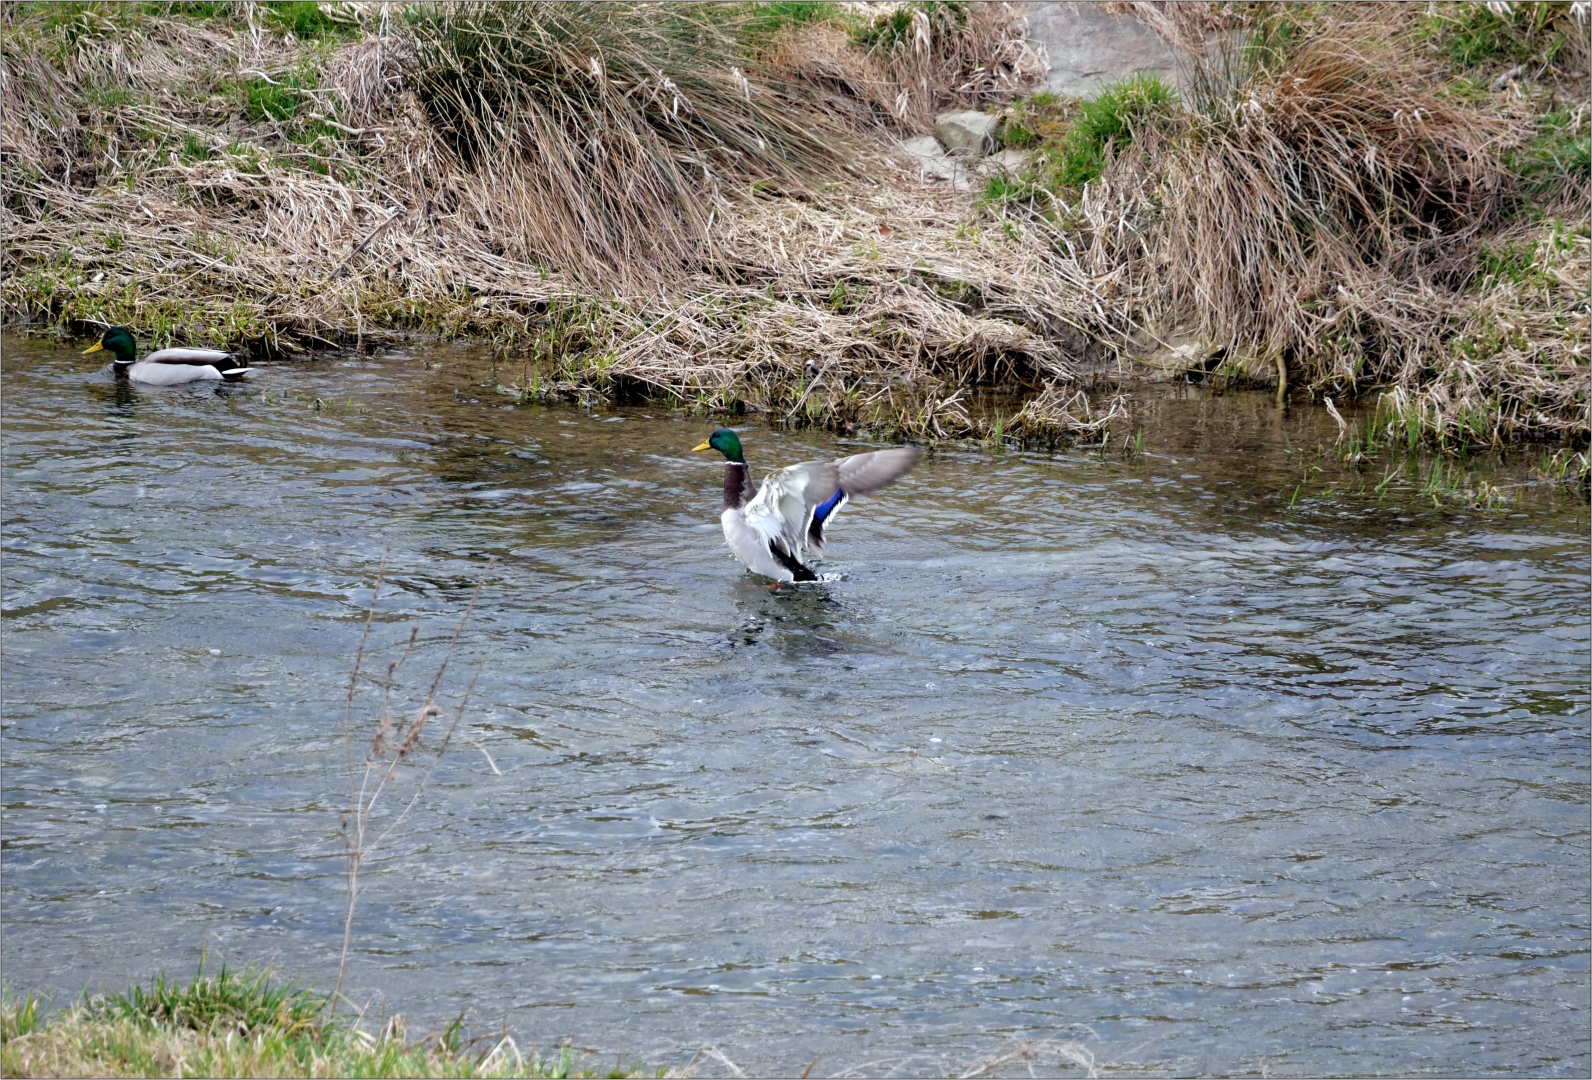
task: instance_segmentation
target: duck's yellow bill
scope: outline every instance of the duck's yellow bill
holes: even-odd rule
[[[710,441],[705,441],[693,448],[693,452],[700,452],[712,449]]]
[[[84,350],[84,355],[103,350],[103,343],[101,341],[96,343],[88,349]]]

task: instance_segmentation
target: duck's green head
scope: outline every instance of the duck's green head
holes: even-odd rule
[[[732,429],[722,428],[712,433],[708,440],[693,448],[694,453],[715,449],[719,451],[731,462],[744,463],[742,448],[737,435]]]
[[[96,344],[85,350],[85,354],[106,350],[113,352],[116,364],[132,364],[136,356],[136,343],[131,333],[126,327],[112,327],[105,330]]]

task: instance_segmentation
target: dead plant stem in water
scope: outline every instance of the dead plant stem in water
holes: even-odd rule
[[[374,839],[368,839],[379,801],[400,764],[416,750],[428,721],[444,711],[433,702],[464,628],[471,617],[495,557],[484,568],[415,715],[395,741],[391,698],[396,674],[412,654],[420,627],[413,627],[400,658],[388,664],[382,684],[382,705],[362,775],[357,779],[352,754],[352,710],[368,638],[388,560],[384,557],[374,586],[351,675],[344,720],[345,754],[349,784],[349,809],[342,828],[347,864],[347,903],[337,982],[330,1002],[334,1011],[345,979],[355,910],[360,891],[359,876],[364,863],[392,834],[413,809],[443,757],[460,722],[482,668],[479,664],[461,697],[445,735],[402,810]]]

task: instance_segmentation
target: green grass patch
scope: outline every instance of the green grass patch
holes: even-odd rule
[[[244,114],[252,121],[269,120],[288,121],[297,115],[305,99],[299,92],[297,76],[286,76],[274,81],[259,77],[248,78],[240,81],[239,86]]]
[[[354,36],[358,31],[357,21],[351,16],[343,15],[313,0],[280,0],[260,5],[269,24],[301,41],[305,42]]]
[[[1504,282],[1533,288],[1552,289],[1558,283],[1553,268],[1562,260],[1555,257],[1573,249],[1578,239],[1584,239],[1588,233],[1585,223],[1575,227],[1566,227],[1560,222],[1554,220],[1533,237],[1525,239],[1511,239],[1481,246],[1477,258],[1476,284],[1484,289]]]
[[[913,24],[920,14],[928,20],[930,39],[941,34],[953,33],[966,25],[969,4],[958,0],[914,0],[914,2],[904,3],[855,28],[851,36],[854,44],[866,50],[892,51],[905,47],[912,48],[916,32]]]
[[[1537,245],[1532,242],[1505,242],[1494,246],[1483,246],[1478,254],[1478,278],[1483,288],[1505,281],[1520,284],[1524,283],[1537,284],[1542,277],[1537,256]]]
[[[158,975],[148,989],[136,985],[124,993],[111,994],[92,1008],[96,1015],[109,1020],[127,1019],[148,1026],[208,1031],[222,1024],[241,1032],[271,1029],[288,1035],[315,1030],[327,1021],[328,999],[304,988],[274,983],[267,972],[232,973],[224,964],[215,976],[206,976],[203,958],[195,978],[185,985]]]
[[[4,36],[7,55],[14,49],[19,53],[34,48],[64,70],[81,52],[91,52],[105,43],[134,31],[146,17],[136,4],[83,2],[8,3]]]
[[[239,5],[228,0],[168,0],[168,2],[146,2],[139,6],[148,14],[161,17],[182,17],[196,21],[224,20],[231,21],[237,16]]]
[[[1109,85],[1095,98],[1084,102],[1065,135],[1051,152],[1056,168],[1056,181],[1063,186],[1079,186],[1099,178],[1110,155],[1131,143],[1136,127],[1170,111],[1177,104],[1177,93],[1155,74],[1141,73]]]
[[[138,102],[143,96],[128,86],[111,83],[98,82],[85,85],[82,97],[84,102],[94,108],[106,111],[113,111],[121,106]]]
[[[185,162],[192,162],[206,160],[210,157],[209,149],[205,142],[192,134],[186,134],[183,139],[179,151],[179,158]]]
[[[1537,133],[1529,142],[1509,154],[1505,163],[1518,179],[1522,193],[1534,200],[1547,200],[1559,195],[1573,184],[1584,190],[1592,183],[1592,128],[1584,111],[1579,115],[1561,110],[1545,114],[1537,120]]]
[[[987,177],[977,199],[980,206],[994,214],[996,222],[1008,239],[1014,240],[1020,239],[1020,227],[1002,211],[1010,205],[1016,203],[1046,203],[1051,193],[1037,172],[1026,171],[1018,175],[1007,173],[995,173]]]
[[[300,69],[274,76],[270,79],[255,77],[239,80],[238,89],[241,111],[251,121],[274,121],[282,125],[282,134],[291,142],[311,148],[323,139],[335,142],[340,138],[339,130],[313,115],[304,115],[313,108],[314,101],[305,91],[315,84],[315,69],[308,59]],[[328,171],[325,162],[313,158],[307,165],[300,160],[298,167],[307,167],[324,174]]]
[[[1558,0],[1518,0],[1513,4],[1494,6],[1479,2],[1437,4],[1418,29],[1419,36],[1432,42],[1439,54],[1461,69],[1510,64],[1551,65],[1572,45],[1571,34],[1576,33],[1569,3]]]
[[[264,972],[206,974],[202,970],[187,984],[157,978],[152,985],[101,998],[88,999],[59,1014],[46,1017],[36,996],[0,999],[0,1072],[7,1076],[206,1076],[253,1077],[363,1076],[368,1077],[516,1077],[641,1076],[634,1067],[591,1068],[565,1048],[548,1058],[522,1051],[503,1031],[469,1038],[463,1017],[413,1042],[408,1040],[401,1020],[390,1021],[378,1036],[354,1029],[346,1020],[331,1017],[327,997],[295,985],[278,983]]]
[[[987,179],[982,193],[984,200],[992,202],[1001,202],[1023,197],[1027,187],[1022,181],[1007,174],[997,173]]]
[[[794,28],[820,23],[845,23],[845,15],[843,5],[825,0],[772,0],[751,4],[742,29],[742,40],[754,50],[765,45],[782,34]]]

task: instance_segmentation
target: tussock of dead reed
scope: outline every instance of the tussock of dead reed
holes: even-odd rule
[[[736,23],[713,6],[568,0],[549,4],[465,3],[430,8],[413,26],[414,64],[404,80],[436,132],[492,196],[479,210],[495,248],[511,258],[579,273],[588,285],[714,265],[717,243],[711,226],[725,188],[772,182],[795,188],[839,174],[849,154],[846,128],[802,98],[800,86],[751,67],[739,44]]]
[[[1043,60],[1029,44],[1018,10],[1006,3],[873,4],[862,25],[850,29],[822,19],[799,27],[769,43],[760,57],[762,67],[822,95],[821,107],[861,125],[881,126],[910,136],[930,133],[936,113],[950,107],[977,108],[1002,103],[1033,86],[1044,74]]]
[[[957,392],[968,379],[1071,379],[1076,297],[1044,276],[1051,249],[1040,235],[981,230],[956,195],[904,182],[884,145],[834,121],[836,88],[753,54],[739,71],[727,49],[738,28],[703,22],[703,10],[640,5],[628,24],[617,9],[563,3],[506,8],[476,4],[430,9],[421,20],[307,54],[269,34],[146,16],[122,33],[113,8],[85,32],[34,23],[7,37],[8,86],[46,111],[100,95],[93,154],[34,148],[6,115],[7,139],[24,149],[7,161],[4,305],[10,319],[123,322],[144,328],[154,340],[341,340],[397,325],[486,335],[527,361],[517,391],[586,399],[628,392],[667,393],[686,403],[759,410],[796,419],[933,437],[971,430]],[[1038,71],[1008,10],[989,5],[934,34],[970,33],[972,44],[933,44],[935,62],[974,70],[967,100],[1010,90]],[[882,65],[913,56],[914,40],[880,49]],[[248,95],[268,93],[282,108],[250,111]],[[850,161],[880,178],[847,177],[840,158]]]
[[[687,404],[927,439],[990,432],[965,395],[978,382],[1050,388],[1011,420],[1017,438],[1094,437],[1122,405],[1079,398],[1080,373],[1192,340],[1203,364],[1240,377],[1342,395],[1382,391],[1388,409],[1455,443],[1544,436],[1585,440],[1587,363],[1585,182],[1562,184],[1540,227],[1512,223],[1509,242],[1533,249],[1524,272],[1479,273],[1521,179],[1506,164],[1527,136],[1529,114],[1442,93],[1433,51],[1412,39],[1413,8],[1318,8],[1285,39],[1256,26],[1253,46],[1211,60],[1189,100],[1136,118],[1098,180],[1021,203],[978,201],[918,182],[878,135],[921,131],[939,106],[995,103],[1031,85],[1039,71],[1012,10],[999,5],[905,5],[848,28],[820,18],[762,33],[760,8],[562,1],[535,5],[464,4],[336,9],[363,28],[316,42],[291,41],[257,21],[253,4],[204,21],[103,4],[10,16],[0,58],[4,186],[0,297],[8,320],[134,324],[155,341],[357,342],[391,327],[488,336],[510,357],[509,392],[571,399],[664,394]],[[1232,14],[1222,7],[1138,5],[1187,46]]]
[[[1062,214],[1078,230],[1078,261],[1095,278],[1120,270],[1113,336],[1147,350],[1166,340],[1200,342],[1195,351],[1251,378],[1301,381],[1316,392],[1351,393],[1382,387],[1391,413],[1414,411],[1439,440],[1496,444],[1526,434],[1585,438],[1588,372],[1586,207],[1563,200],[1572,225],[1526,230],[1537,248],[1530,282],[1476,279],[1485,239],[1495,232],[1514,180],[1505,165],[1506,152],[1523,141],[1521,123],[1438,92],[1442,81],[1396,14],[1348,10],[1319,18],[1285,42],[1268,43],[1263,28],[1254,44],[1200,62],[1188,107],[1169,111],[1137,127],[1133,143]]]

